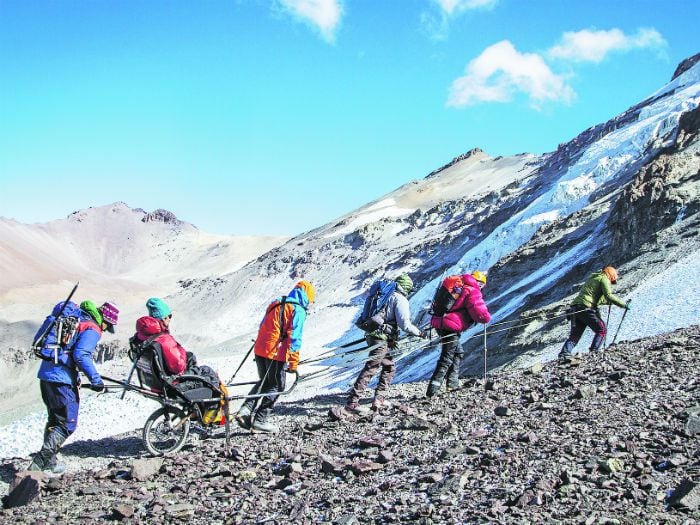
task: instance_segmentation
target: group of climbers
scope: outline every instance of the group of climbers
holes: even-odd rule
[[[104,386],[92,360],[92,355],[104,329],[114,333],[119,311],[113,303],[107,301],[98,309],[90,300],[80,304],[80,322],[75,339],[65,358],[43,361],[38,374],[42,396],[48,413],[43,445],[32,461],[30,470],[62,470],[56,463],[56,454],[67,437],[76,429],[79,405],[79,370],[89,377],[93,391],[103,391]],[[296,373],[308,307],[315,301],[316,291],[309,281],[302,280],[296,284],[289,294],[270,302],[261,320],[254,346],[258,380],[234,418],[242,428],[263,432],[278,431],[270,417],[280,393],[284,391],[286,372]],[[389,284],[380,315],[373,317],[365,336],[369,355],[350,392],[345,406],[332,409],[331,415],[338,419],[383,408],[396,368],[393,354],[401,331],[425,339],[429,334],[412,323],[408,298],[414,287],[411,277],[404,272]],[[445,381],[448,392],[457,388],[463,352],[459,335],[476,323],[487,324],[492,319],[481,293],[488,279],[482,271],[448,276],[441,282],[432,303],[430,326],[438,333],[442,350],[427,388],[426,397],[437,394]],[[568,310],[571,326],[570,334],[560,353],[560,358],[569,357],[587,326],[595,333],[590,351],[599,351],[607,330],[598,308],[604,304],[614,304],[628,310],[631,306],[612,294],[612,285],[617,283],[618,275],[614,267],[608,266],[590,276]],[[148,315],[137,319],[135,338],[140,341],[150,341],[160,345],[167,374],[177,376],[186,373],[217,375],[208,367],[197,367],[195,356],[180,345],[168,331],[173,314],[167,304],[157,297],[146,302]],[[378,372],[379,376],[371,409],[360,406],[360,399],[371,380]]]

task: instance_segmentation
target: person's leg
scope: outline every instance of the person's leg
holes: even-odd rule
[[[568,338],[565,342],[560,352],[559,357],[567,357],[572,355],[574,348],[580,339],[586,327],[586,324],[581,316],[587,311],[585,309],[584,311],[573,314],[572,313],[570,334]]]
[[[369,346],[381,345],[371,351],[365,364],[362,370],[358,376],[354,384],[347,401],[346,406],[350,408],[355,408],[359,402],[361,396],[373,376],[378,372],[382,365],[382,362],[388,352],[388,345],[385,341],[368,337],[367,339]]]
[[[457,348],[454,354],[453,360],[446,377],[447,387],[448,390],[454,390],[459,388],[459,382],[461,362],[464,355],[458,343]]]
[[[595,333],[589,351],[594,352],[598,351],[602,345],[607,331],[606,326],[598,310],[594,309],[589,309],[584,312],[584,323]]]
[[[261,398],[255,397],[246,400],[240,408],[235,417],[238,424],[246,430],[250,429],[251,423],[251,416]],[[264,382],[269,372],[269,368],[271,360],[256,355],[255,359],[259,380],[250,391],[248,395],[255,395],[264,393]]]
[[[458,342],[458,334],[441,330],[437,332],[441,339],[442,345],[441,353],[429,383],[426,395],[430,398],[438,392],[453,362]]]
[[[376,410],[383,408],[385,402],[384,399],[396,372],[396,364],[391,355],[388,351],[380,362],[381,370],[377,387],[375,391],[375,397],[372,406]]]
[[[286,381],[285,362],[271,360],[269,372],[262,388],[262,393],[270,394],[261,399],[259,407],[256,416],[256,420],[259,416],[262,419],[267,418],[270,414],[274,405],[279,397],[279,393],[285,390]]]
[[[253,423],[253,429],[262,432],[275,432],[279,429],[271,423],[270,418],[274,405],[279,397],[279,392],[284,391],[286,382],[285,362],[273,361],[269,364],[269,372],[262,388],[262,393],[271,394],[262,398]]]
[[[57,465],[56,455],[64,442],[77,428],[79,405],[79,393],[77,388],[71,386],[41,381],[40,386],[43,399],[49,413],[49,423],[45,428],[43,445],[32,461],[29,470],[43,470],[50,469],[62,472],[63,468]]]

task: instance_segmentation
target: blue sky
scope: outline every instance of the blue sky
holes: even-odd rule
[[[119,201],[148,210],[165,207],[208,233],[296,235],[327,222],[433,170],[475,146],[493,155],[551,151],[588,127],[611,118],[667,83],[679,61],[698,52],[699,0],[630,1],[478,0],[269,0],[190,1],[0,0],[0,216],[36,223],[64,217],[75,210]]]

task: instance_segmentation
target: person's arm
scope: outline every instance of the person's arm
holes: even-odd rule
[[[287,356],[288,367],[291,372],[296,371],[300,357],[300,351],[302,344],[302,335],[306,317],[306,312],[303,307],[295,305],[289,305],[292,310],[292,327],[290,335],[290,347]]]
[[[420,329],[413,325],[410,319],[410,307],[407,298],[400,294],[394,294],[395,299],[394,313],[397,324],[400,329],[414,336],[421,336],[422,333]]]
[[[627,307],[626,303],[612,293],[612,287],[610,282],[606,275],[601,278],[601,287],[602,293],[608,304],[614,304],[619,307],[623,308]]]
[[[99,341],[101,336],[96,330],[89,328],[79,334],[78,338],[73,348],[73,359],[78,368],[89,378],[91,385],[102,385],[103,381],[93,362],[92,355]]]
[[[485,324],[491,321],[491,316],[488,310],[479,287],[465,287],[468,291],[469,296],[466,299],[465,303],[467,307],[467,311],[474,322]]]
[[[167,373],[171,375],[180,375],[185,372],[187,365],[187,352],[171,335],[167,334],[158,337],[156,340],[161,346],[165,368]]]

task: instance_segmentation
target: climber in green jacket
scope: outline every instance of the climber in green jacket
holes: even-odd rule
[[[595,332],[589,351],[594,352],[599,350],[605,337],[607,330],[605,323],[602,319],[598,307],[603,304],[613,304],[621,308],[630,309],[630,302],[626,303],[612,293],[612,285],[617,283],[618,273],[614,267],[606,266],[602,270],[593,272],[583,286],[569,309],[570,313],[571,327],[570,333],[559,354],[560,360],[571,356],[574,348],[580,339],[587,326]]]

